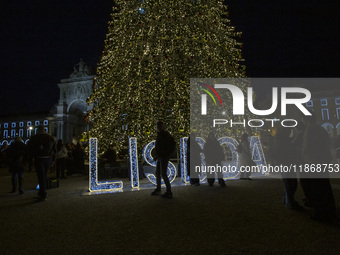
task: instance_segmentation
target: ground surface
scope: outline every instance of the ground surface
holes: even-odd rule
[[[1,229],[0,254],[175,254],[340,254],[340,230],[337,226],[322,224],[311,220],[312,211],[308,209],[303,212],[297,212],[286,209],[282,204],[282,180],[264,179],[249,181],[229,181],[225,189],[215,186],[210,188],[205,184],[199,187],[181,186],[173,188],[174,199],[165,199],[150,196],[150,190],[94,195],[87,195],[88,180],[86,176],[70,177],[60,182],[60,188],[48,190],[48,201],[41,203],[35,203],[36,192],[35,188],[37,181],[34,173],[27,173],[25,177],[25,194],[20,196],[16,194],[8,194],[11,188],[9,176],[0,168],[0,223]],[[337,203],[340,208],[340,182],[333,179],[333,190]],[[303,196],[300,188],[295,198],[301,200]]]

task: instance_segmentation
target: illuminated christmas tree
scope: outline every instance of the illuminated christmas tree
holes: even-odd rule
[[[167,130],[176,137],[182,137],[190,133],[190,78],[199,77],[209,78],[228,77],[243,77],[245,67],[238,62],[243,61],[240,48],[243,45],[236,40],[241,36],[229,22],[227,8],[221,0],[116,0],[108,27],[103,54],[97,69],[97,75],[94,86],[94,92],[88,100],[88,104],[93,104],[93,110],[87,113],[85,120],[92,124],[88,136],[97,137],[102,150],[106,148],[108,144],[114,143],[119,147],[131,136],[137,137],[143,144],[155,138],[156,134],[155,124],[159,120],[163,120],[166,124]]]

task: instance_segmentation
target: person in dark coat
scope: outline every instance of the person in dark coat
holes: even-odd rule
[[[61,179],[65,179],[65,161],[67,157],[67,150],[63,143],[63,142],[60,138],[57,143],[56,154],[56,178],[58,178],[58,180],[61,176]]]
[[[336,219],[336,208],[333,194],[329,178],[328,172],[322,173],[309,173],[305,172],[300,175],[300,182],[306,196],[311,206],[314,207],[315,214],[312,218],[318,221],[326,222],[330,222]],[[327,164],[331,163],[330,139],[326,130],[316,123],[315,115],[304,117],[305,129],[302,146],[302,151],[301,155],[303,162],[309,166],[312,164]]]
[[[199,173],[195,171],[195,167],[198,166],[202,167],[201,166],[201,154],[202,150],[196,140],[196,134],[192,133],[188,139],[187,142],[187,173],[190,178],[190,184],[195,186],[199,186],[200,184]]]
[[[254,166],[255,164],[253,160],[252,161],[252,156],[250,150],[250,145],[248,140],[248,136],[249,137],[247,133],[243,133],[240,139],[240,142],[238,147],[238,151],[240,159],[240,166]],[[250,176],[250,172],[249,172],[244,171],[240,173],[240,179],[243,180],[251,180]]]
[[[3,142],[3,144],[0,149],[0,167],[7,167],[7,154],[8,146],[7,142]]]
[[[34,162],[35,168],[37,174],[39,185],[39,189],[37,202],[41,202],[45,201],[47,193],[46,191],[47,187],[47,173],[49,168],[52,164],[56,153],[55,144],[54,138],[45,132],[44,126],[40,125],[37,129],[37,134],[31,137],[28,143],[28,148],[30,153],[30,157],[34,158]]]
[[[340,135],[337,135],[337,137],[334,142],[334,146],[335,152],[336,160],[339,165],[340,161]]]
[[[156,174],[157,188],[150,195],[160,195],[161,191],[161,177],[162,177],[166,186],[166,192],[161,196],[164,198],[172,198],[171,184],[167,175],[167,169],[171,154],[173,153],[175,148],[175,144],[174,139],[169,132],[166,131],[163,122],[157,122],[157,130],[158,130],[155,147],[156,158],[157,162],[156,169]]]
[[[18,190],[20,195],[24,193],[23,185],[24,175],[25,170],[27,170],[28,162],[28,153],[26,145],[23,143],[21,138],[20,137],[16,137],[14,142],[10,145],[8,151],[9,171],[11,172],[12,176],[12,189],[11,193],[15,193],[17,189],[17,184],[19,184]]]
[[[81,145],[80,143],[77,143],[73,152],[73,157],[75,169],[76,173],[83,173],[84,171],[84,160],[85,154],[84,150]]]
[[[207,170],[209,166],[213,166],[216,167],[217,165],[221,166],[222,159],[223,161],[225,157],[223,150],[214,133],[210,132],[209,134],[203,150],[205,157],[206,164]],[[215,173],[211,173],[207,171],[208,182],[209,186],[213,186],[213,185],[215,181]],[[226,186],[221,172],[217,172],[218,180],[218,182],[222,188]]]
[[[294,145],[290,137],[291,129],[286,127],[281,126],[278,130],[273,140],[273,144],[271,150],[273,160],[276,165],[281,165],[289,167],[292,164],[296,164],[296,154]],[[292,171],[291,173],[281,172],[284,188],[284,196],[283,200],[284,204],[287,208],[299,211],[303,210],[302,206],[298,204],[294,197],[298,186],[297,178],[297,174]]]

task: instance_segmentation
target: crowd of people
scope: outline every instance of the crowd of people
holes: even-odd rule
[[[272,158],[275,164],[290,165],[292,164],[306,167],[306,169],[313,165],[325,164],[326,166],[332,162],[331,147],[331,142],[328,134],[326,130],[316,123],[315,115],[310,116],[305,116],[302,122],[292,130],[283,127],[278,130],[273,140],[273,144],[271,150]],[[305,206],[314,208],[315,214],[312,218],[319,221],[333,221],[336,217],[336,208],[328,172],[313,172],[301,170],[298,177],[296,172],[292,171],[288,173],[282,173],[282,178],[284,186],[284,192],[283,203],[288,208],[296,210],[303,210],[303,207],[296,201],[294,196],[298,186],[298,179],[305,196],[304,203]]]
[[[331,143],[330,138],[326,130],[316,123],[315,115],[310,116],[305,116],[301,122],[294,128],[280,127],[272,140],[272,143],[269,150],[269,154],[272,164],[282,166],[288,166],[292,165],[309,167],[313,165],[328,164],[332,164]],[[300,183],[302,189],[305,197],[303,201],[304,206],[314,208],[314,214],[313,219],[323,222],[330,222],[336,219],[336,209],[335,202],[329,178],[329,174],[327,171],[319,173],[315,172],[303,171],[298,175],[296,171],[281,173],[284,188],[283,203],[287,208],[298,211],[303,211],[304,207],[295,200],[295,193]],[[191,134],[188,140],[187,170],[190,177],[190,183],[195,186],[199,186],[199,177],[194,168],[196,166],[201,165],[201,154],[204,153],[204,158],[207,166],[221,165],[224,158],[223,152],[213,132],[210,132],[203,149],[196,143],[196,134]],[[241,137],[239,144],[236,150],[239,154],[240,162],[240,166],[250,166],[255,165],[249,149],[248,134],[244,133]],[[207,171],[208,183],[211,187],[215,180],[215,174],[217,174],[219,184],[223,187],[225,186],[221,173],[216,173],[212,174]],[[245,180],[251,180],[248,172],[240,172],[240,179]],[[340,148],[340,138],[338,144]]]
[[[1,158],[2,166],[7,167],[12,176],[12,188],[11,193],[19,192],[19,194],[24,194],[24,188],[23,186],[24,176],[25,171],[31,171],[33,165],[37,174],[39,186],[39,189],[37,201],[45,201],[47,192],[47,174],[52,171],[56,179],[66,179],[66,175],[79,174],[85,172],[85,167],[84,162],[85,154],[84,150],[80,144],[66,144],[65,146],[60,138],[56,143],[54,138],[45,132],[44,126],[38,126],[36,135],[32,136],[26,145],[18,135],[10,145],[1,147]]]
[[[54,164],[56,178],[66,179],[66,168],[67,174],[80,173],[84,172],[84,151],[80,144],[63,144],[62,140],[55,142],[54,138],[45,133],[43,126],[39,126],[36,134],[31,138],[26,146],[18,136],[6,150],[2,150],[2,155],[6,155],[9,166],[9,170],[12,174],[12,192],[24,193],[23,184],[24,172],[29,169],[30,162],[33,159],[40,187],[38,195],[38,201],[44,201],[46,197],[47,174],[50,167]],[[330,141],[329,135],[321,126],[317,124],[314,116],[307,116],[294,128],[280,127],[273,139],[270,149],[270,156],[273,164],[280,165],[329,164],[332,160]],[[287,208],[299,211],[305,210],[294,198],[299,182],[305,195],[304,206],[313,207],[315,212],[314,219],[320,221],[331,221],[336,218],[336,210],[334,198],[328,174],[322,173],[310,175],[303,172],[298,176],[296,172],[281,173],[284,187],[283,202]],[[203,152],[206,165],[217,165],[226,159],[221,145],[213,132],[208,135],[203,150],[196,141],[196,136],[193,132],[188,139],[187,167],[190,183],[195,186],[200,186],[199,175],[192,168],[196,165],[201,165],[201,156]],[[172,135],[166,130],[163,122],[157,122],[158,130],[155,147],[155,159],[157,163],[155,175],[157,186],[151,195],[156,196],[161,194],[161,180],[163,179],[167,191],[161,197],[166,198],[172,198],[171,186],[167,172],[167,166],[176,144]],[[248,134],[244,133],[241,137],[237,151],[240,157],[240,164],[246,166],[255,165],[250,152],[250,147],[248,139]],[[207,172],[207,181],[209,186],[213,186],[217,175],[218,184],[222,187],[226,186],[221,172],[213,173]],[[115,154],[108,151],[106,157],[115,161]],[[251,179],[249,175],[242,173],[241,179]]]

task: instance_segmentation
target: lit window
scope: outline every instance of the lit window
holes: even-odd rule
[[[8,123],[4,123],[4,128],[8,128]]]
[[[45,126],[48,125],[48,120],[44,120],[44,124]]]
[[[336,98],[335,100],[335,104],[338,105],[340,105],[340,98]]]
[[[11,136],[13,139],[16,135],[16,130],[12,129],[14,130],[11,130]]]
[[[12,123],[11,126],[13,128],[17,127],[16,126],[16,123]]]
[[[322,109],[322,120],[329,120],[329,114],[328,109]]]
[[[327,106],[327,99],[321,99],[320,102],[321,106]]]
[[[27,124],[28,128],[29,127],[32,125],[31,121],[28,121]]]
[[[340,108],[336,108],[337,115],[337,119],[340,119]]]
[[[307,107],[313,107],[313,101],[311,100],[309,100],[306,104]]]
[[[40,125],[40,121],[35,121],[35,126],[39,126]]]
[[[21,121],[19,124],[19,127],[23,127],[24,125],[23,121],[22,123]]]
[[[46,127],[44,128],[46,133],[48,133],[48,128]]]
[[[8,136],[8,130],[4,130],[4,136],[3,136],[5,140]]]
[[[20,129],[19,132],[19,137],[23,138],[23,129]]]

